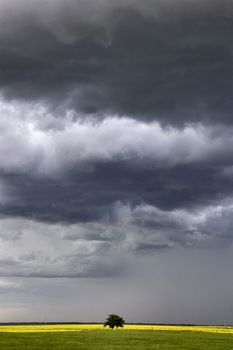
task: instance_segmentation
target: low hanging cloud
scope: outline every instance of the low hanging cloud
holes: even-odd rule
[[[100,222],[81,224],[64,225],[58,224],[47,224],[25,219],[4,218],[0,219],[1,233],[1,244],[0,275],[7,277],[74,277],[108,277],[132,272],[135,261],[139,258],[145,257],[176,248],[197,248],[226,247],[233,243],[229,229],[232,225],[233,209],[232,205],[226,203],[215,207],[206,207],[199,211],[190,212],[183,210],[162,211],[155,207],[143,204],[133,208],[129,205],[124,205],[117,202],[114,207],[114,221],[110,222],[103,218]],[[11,232],[21,232],[18,236],[14,236]]]

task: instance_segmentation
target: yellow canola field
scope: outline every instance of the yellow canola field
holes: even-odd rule
[[[108,329],[110,328],[104,328],[102,324],[67,324],[63,325],[60,324],[56,325],[8,325],[0,326],[0,332],[20,332],[24,333],[43,332],[73,332],[89,330],[98,330]],[[193,326],[159,325],[144,325],[126,324],[123,329],[117,329],[122,331],[129,330],[137,330],[170,331],[186,331],[199,332],[218,333],[222,333],[233,334],[233,327],[213,326]]]

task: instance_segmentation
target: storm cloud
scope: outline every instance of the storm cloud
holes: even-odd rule
[[[5,295],[10,291],[9,303],[18,295],[22,303],[9,304],[3,313],[9,319],[21,315],[25,320],[40,314],[31,301],[38,297],[38,290],[43,290],[45,306],[57,285],[70,285],[66,292],[70,296],[76,288],[91,288],[100,282],[112,291],[118,279],[125,287],[126,295],[130,295],[130,278],[143,279],[148,300],[153,300],[149,285],[160,281],[177,295],[186,295],[185,281],[190,281],[190,288],[198,282],[198,274],[205,265],[207,279],[201,277],[202,293],[215,285],[215,277],[210,274],[211,266],[219,273],[216,293],[209,305],[209,309],[195,318],[196,322],[219,322],[216,315],[227,306],[211,314],[211,309],[216,300],[220,285],[225,283],[224,263],[231,264],[233,209],[233,129],[232,120],[233,1],[156,0],[93,1],[33,0],[15,0],[10,2],[0,0],[0,277],[0,294]],[[190,316],[195,308],[193,300],[189,299],[190,313],[180,315],[175,321],[172,312],[159,310],[164,322],[192,322]],[[135,311],[146,322],[155,320],[147,304],[143,312]],[[193,279],[181,268],[187,264],[190,271],[195,271]],[[132,309],[126,307],[126,313],[136,322]],[[29,307],[25,300],[26,288],[29,284]],[[57,320],[62,316],[53,309],[52,313]],[[179,283],[185,287],[178,293]],[[221,293],[229,302],[229,294]],[[102,317],[100,309],[94,317]],[[135,304],[139,299],[139,294],[135,295]]]
[[[164,123],[183,124],[189,121],[216,121],[220,123],[224,120],[231,124],[232,79],[228,79],[232,72],[232,17],[233,9],[231,1],[151,1],[147,0],[142,3],[138,1],[68,1],[65,6],[63,1],[25,1],[1,2],[1,14],[0,18],[1,36],[0,60],[1,72],[1,88],[6,97],[38,100],[42,100],[53,108],[65,110],[71,108],[86,114],[95,114],[99,119],[105,113],[125,115],[142,119],[159,119]]]

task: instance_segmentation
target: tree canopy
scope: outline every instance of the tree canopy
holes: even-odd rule
[[[118,315],[114,314],[109,314],[104,324],[104,327],[109,326],[109,328],[113,329],[114,327],[118,328],[119,327],[123,327],[125,322],[123,318]]]

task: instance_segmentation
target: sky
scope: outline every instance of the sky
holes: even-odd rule
[[[233,0],[55,0],[0,0],[0,322],[64,321],[103,322],[108,313],[119,313],[128,322],[218,324],[233,324],[233,281],[232,277],[233,251],[233,95]]]

